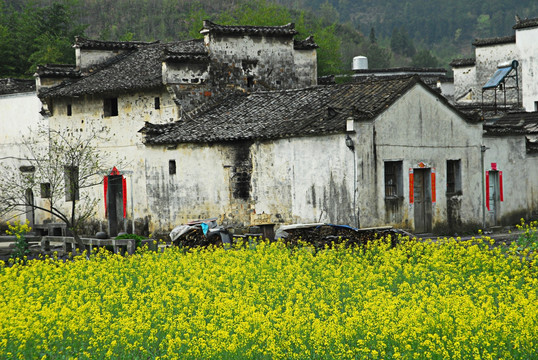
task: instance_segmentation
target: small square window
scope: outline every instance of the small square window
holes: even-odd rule
[[[71,104],[67,104],[67,116],[72,116],[72,106]]]
[[[174,160],[169,160],[169,175],[175,175],[176,173],[176,161]]]
[[[41,183],[40,186],[40,192],[41,198],[51,198],[51,188],[50,183]]]
[[[156,110],[160,109],[160,99],[159,97],[155,97],[154,102],[154,107]]]
[[[118,116],[118,99],[116,98],[105,98],[104,101],[104,116],[107,117]]]

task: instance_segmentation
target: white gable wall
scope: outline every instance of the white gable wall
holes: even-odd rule
[[[447,224],[448,204],[446,192],[446,168],[447,160],[461,160],[462,194],[458,201],[461,205],[457,211],[459,220],[463,225],[474,226],[480,222],[480,149],[482,128],[481,124],[471,124],[462,119],[453,109],[443,105],[437,97],[418,84],[408,92],[375,120],[376,178],[377,189],[382,189],[376,200],[380,218],[388,222],[392,220],[405,228],[414,228],[414,204],[410,204],[410,169],[419,169],[421,163],[435,173],[435,201],[432,205],[433,217],[433,228],[444,228]],[[385,200],[384,189],[384,161],[399,161],[403,161],[403,189],[404,197],[400,203],[394,204]]]
[[[476,77],[477,85],[476,94],[478,103],[482,101],[482,88],[494,74],[497,69],[499,64],[509,62],[513,60],[519,60],[521,56],[519,49],[514,42],[513,43],[499,44],[488,46],[480,46],[475,48],[476,62]],[[490,103],[494,102],[495,90],[488,90],[484,92],[484,102]],[[517,93],[513,90],[507,90],[507,103],[516,103],[517,99]],[[504,96],[502,91],[497,91],[497,104],[504,103]],[[519,72],[519,83],[521,88],[522,81],[524,77],[521,72],[522,66],[520,61]],[[514,80],[507,80],[507,86],[514,86]]]
[[[32,131],[36,131],[44,120],[40,113],[41,107],[41,103],[35,92],[21,93],[4,95],[0,95],[0,105],[2,122],[0,120],[0,146],[1,162],[6,165],[14,164],[17,168],[23,165],[30,165],[24,159],[30,156],[27,150],[21,143],[22,137],[28,137]],[[41,199],[39,194],[34,194],[35,203],[39,205],[46,205],[46,200]],[[36,212],[35,220],[40,223],[49,216]],[[15,220],[26,221],[26,216],[15,216]]]
[[[108,154],[106,165],[109,172],[113,166],[117,166],[126,179],[127,191],[127,211],[129,220],[133,211],[135,219],[147,217],[148,213],[148,206],[146,192],[146,170],[145,158],[146,148],[142,142],[142,134],[137,132],[144,126],[145,122],[158,123],[167,123],[177,118],[176,107],[169,93],[155,90],[141,93],[118,95],[118,116],[105,117],[103,109],[103,98],[99,96],[84,96],[76,98],[55,99],[53,106],[53,116],[48,118],[51,129],[60,129],[78,134],[87,132],[89,136],[95,131],[103,138],[109,141],[100,141],[99,148]],[[90,189],[94,198],[100,199],[96,209],[97,219],[105,220],[104,191],[101,184]],[[155,109],[155,96],[160,98],[160,109]],[[72,106],[72,116],[67,116],[67,104]],[[70,203],[64,203],[66,210]],[[104,171],[102,176],[107,175]]]
[[[470,103],[477,102],[480,94],[479,92],[477,96],[477,85],[476,72],[476,66],[468,66],[464,67],[457,67],[453,68],[454,84],[454,101],[457,103]]]
[[[522,77],[522,83],[523,105],[526,111],[538,111],[538,46],[537,42],[538,34],[538,28],[524,28],[516,30],[516,41],[519,54],[520,64],[520,70]]]

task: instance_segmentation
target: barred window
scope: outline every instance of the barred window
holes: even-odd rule
[[[403,166],[402,161],[385,161],[384,165],[385,177],[385,198],[403,197],[403,176],[402,172]]]

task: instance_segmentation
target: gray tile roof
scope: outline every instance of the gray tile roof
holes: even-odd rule
[[[515,35],[511,35],[513,36],[496,37],[492,38],[477,39],[471,44],[477,47],[496,45],[501,44],[514,43],[516,42]]]
[[[74,47],[83,49],[102,50],[118,50],[122,49],[126,50],[135,49],[136,47],[150,44],[158,42],[152,42],[126,41],[105,41],[89,39],[79,36],[75,36],[75,42]]]
[[[476,59],[472,58],[466,58],[464,59],[454,59],[450,62],[450,66],[455,68],[460,67],[465,67],[474,66],[476,63]]]
[[[45,77],[71,78],[77,78],[81,76],[81,72],[74,65],[54,64],[48,64],[46,65],[38,65],[36,73],[40,76]]]
[[[354,73],[359,74],[366,74],[385,73],[389,74],[402,73],[406,73],[406,75],[418,74],[425,73],[439,73],[446,74],[446,69],[442,68],[435,68],[403,67],[396,67],[394,68],[390,68],[368,69],[359,69],[353,70]]]
[[[298,34],[293,23],[280,26],[244,26],[242,25],[238,26],[222,25],[216,24],[208,20],[203,20],[203,26],[202,33],[206,32],[230,35],[250,35],[261,36],[265,35],[278,36],[293,36]]]
[[[0,95],[14,94],[19,93],[36,92],[36,87],[35,80],[31,79],[31,80],[22,79],[4,78],[0,78]]]
[[[294,49],[297,50],[311,50],[319,48],[319,47],[315,42],[312,35],[303,40],[298,40],[294,39]]]
[[[501,117],[490,121],[484,125],[484,131],[485,135],[495,136],[514,135],[529,135],[538,134],[538,112],[526,112],[523,111],[517,112],[508,113]]]
[[[89,69],[78,79],[71,79],[58,86],[42,90],[39,95],[43,98],[56,97],[70,97],[88,94],[115,94],[147,89],[162,87],[162,62],[167,55],[177,61],[197,61],[204,56],[205,48],[200,40],[192,40],[171,43],[164,43],[138,44],[133,48],[100,64]]]
[[[209,55],[205,46],[203,40],[190,40],[192,41],[187,41],[169,44],[165,50],[165,55],[164,60],[168,62],[184,63],[186,62],[205,63],[209,62]]]
[[[148,124],[139,131],[145,133],[145,144],[167,144],[209,142],[221,142],[251,139],[268,139],[338,133],[345,131],[347,118],[352,115],[358,121],[372,120],[386,109],[403,94],[415,84],[420,83],[428,89],[416,76],[383,80],[368,80],[351,84],[319,86],[301,89],[230,95],[217,102],[184,116],[184,120],[169,124],[161,125]],[[444,98],[438,97],[448,105]]]
[[[513,27],[513,29],[519,29],[533,27],[538,27],[538,18],[533,18],[529,19],[519,19]]]

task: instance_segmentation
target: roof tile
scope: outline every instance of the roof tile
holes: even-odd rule
[[[169,144],[199,142],[220,142],[251,139],[266,139],[345,132],[346,119],[352,114],[356,120],[372,120],[389,106],[411,87],[419,81],[417,77],[407,77],[387,80],[368,80],[351,84],[320,86],[301,89],[251,93],[253,94],[234,94],[224,98],[219,101],[185,115],[183,120],[171,124],[161,125],[148,124],[140,131],[145,134],[145,143],[150,144]]]

